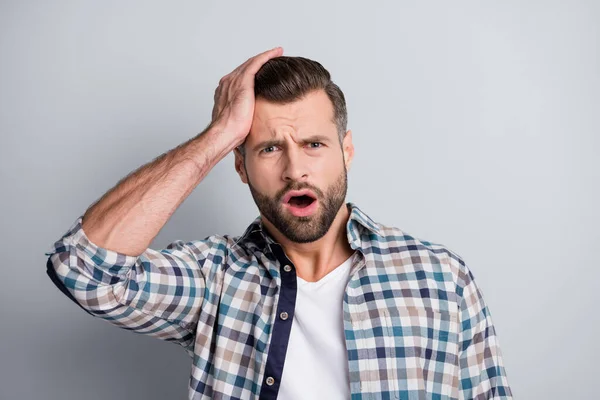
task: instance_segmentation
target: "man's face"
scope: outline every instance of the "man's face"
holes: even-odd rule
[[[314,242],[326,234],[345,201],[347,185],[347,171],[353,155],[351,132],[348,131],[341,145],[336,125],[333,121],[333,105],[324,91],[320,90],[310,93],[300,100],[286,105],[272,104],[260,98],[256,101],[252,126],[245,143],[245,158],[236,150],[236,168],[243,182],[249,185],[251,193],[260,212],[275,228],[291,241],[299,243]]]

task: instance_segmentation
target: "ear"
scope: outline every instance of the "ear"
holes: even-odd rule
[[[352,131],[349,129],[346,133],[344,138],[342,142],[342,150],[343,150],[346,167],[347,170],[349,170],[354,156],[354,148],[352,140]]]
[[[241,181],[245,184],[248,184],[248,181],[244,164],[244,157],[238,148],[235,148],[234,151],[235,160],[234,162],[236,171],[240,177]]]

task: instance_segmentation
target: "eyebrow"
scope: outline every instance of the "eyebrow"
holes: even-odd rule
[[[313,135],[301,140],[302,144],[305,144],[317,142],[329,142],[330,139],[326,136],[322,135]],[[281,140],[267,140],[257,144],[253,149],[255,151],[272,146],[280,145],[285,142]]]

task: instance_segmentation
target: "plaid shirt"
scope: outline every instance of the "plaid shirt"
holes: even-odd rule
[[[119,327],[180,344],[193,359],[189,388],[189,399],[275,399],[278,393],[294,314],[297,285],[295,267],[283,250],[263,229],[259,216],[240,237],[216,235],[192,242],[175,241],[159,252],[150,248],[136,258],[99,247],[90,241],[82,229],[81,216],[48,253],[47,274],[65,294],[89,313]],[[442,245],[420,240],[400,230],[375,223],[353,203],[347,203],[351,213],[347,223],[347,238],[355,254],[343,300],[343,321],[349,371],[351,399],[512,399],[497,336],[489,310],[469,268],[458,255]]]

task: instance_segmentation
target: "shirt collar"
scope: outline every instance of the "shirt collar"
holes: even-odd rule
[[[346,204],[349,209],[350,215],[346,224],[348,242],[354,250],[362,249],[362,234],[371,235],[384,236],[380,226],[361,210],[352,201]],[[268,233],[264,228],[260,215],[251,223],[245,231],[236,241],[237,244],[250,248],[256,248],[261,251],[265,251],[267,246],[278,243]]]

